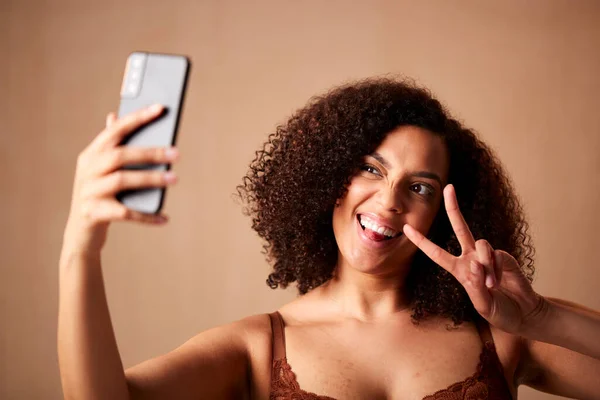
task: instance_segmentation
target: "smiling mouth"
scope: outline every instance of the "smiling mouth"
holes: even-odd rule
[[[377,224],[370,220],[366,216],[363,221],[362,214],[357,214],[357,219],[362,229],[369,238],[374,241],[386,241],[394,239],[400,237],[403,233],[402,231],[398,232],[395,231],[390,228],[378,226]]]

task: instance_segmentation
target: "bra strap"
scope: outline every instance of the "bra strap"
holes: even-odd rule
[[[284,325],[283,320],[279,312],[275,310],[275,312],[269,314],[271,322],[273,346],[273,360],[278,360],[282,359],[286,357],[285,346],[285,340]]]

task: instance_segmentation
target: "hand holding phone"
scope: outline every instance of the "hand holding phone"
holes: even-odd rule
[[[70,213],[64,235],[64,254],[98,254],[104,244],[109,223],[113,221],[124,220],[155,224],[167,222],[166,216],[159,214],[149,214],[130,209],[116,200],[115,196],[118,192],[136,190],[142,188],[163,188],[176,182],[176,175],[169,171],[151,170],[131,170],[123,169],[124,165],[139,164],[163,164],[175,162],[178,158],[178,152],[175,148],[164,147],[144,148],[124,146],[119,145],[125,137],[158,117],[163,110],[162,105],[137,111],[117,120],[114,113],[108,114],[106,128],[78,155]]]
[[[190,64],[189,60],[186,56],[139,52],[134,52],[128,57],[121,92],[121,99],[118,116],[122,117],[155,103],[162,104],[165,108],[160,117],[148,124],[140,127],[121,142],[123,146],[147,148],[151,147],[174,146],[186,88]],[[164,202],[165,194],[165,188],[141,188],[118,193],[116,197],[122,203],[129,208],[140,212],[156,214],[160,211]],[[146,170],[167,171],[171,168],[169,164],[124,165],[124,169],[135,170]]]

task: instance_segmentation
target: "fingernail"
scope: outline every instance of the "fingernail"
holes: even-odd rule
[[[166,182],[171,183],[172,183],[176,182],[177,178],[175,174],[174,173],[169,171],[164,174],[164,178]]]
[[[179,155],[179,151],[175,148],[167,148],[165,151],[166,158],[170,160],[175,160]]]
[[[486,277],[486,282],[485,282],[487,287],[490,288],[494,286],[494,280],[491,274]]]

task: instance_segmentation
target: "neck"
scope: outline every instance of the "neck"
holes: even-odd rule
[[[376,274],[359,270],[339,262],[332,277],[323,287],[325,295],[329,297],[344,316],[366,322],[372,322],[383,319],[387,319],[409,308],[409,301],[405,283],[409,269],[409,265],[403,268],[395,268],[394,271]]]

